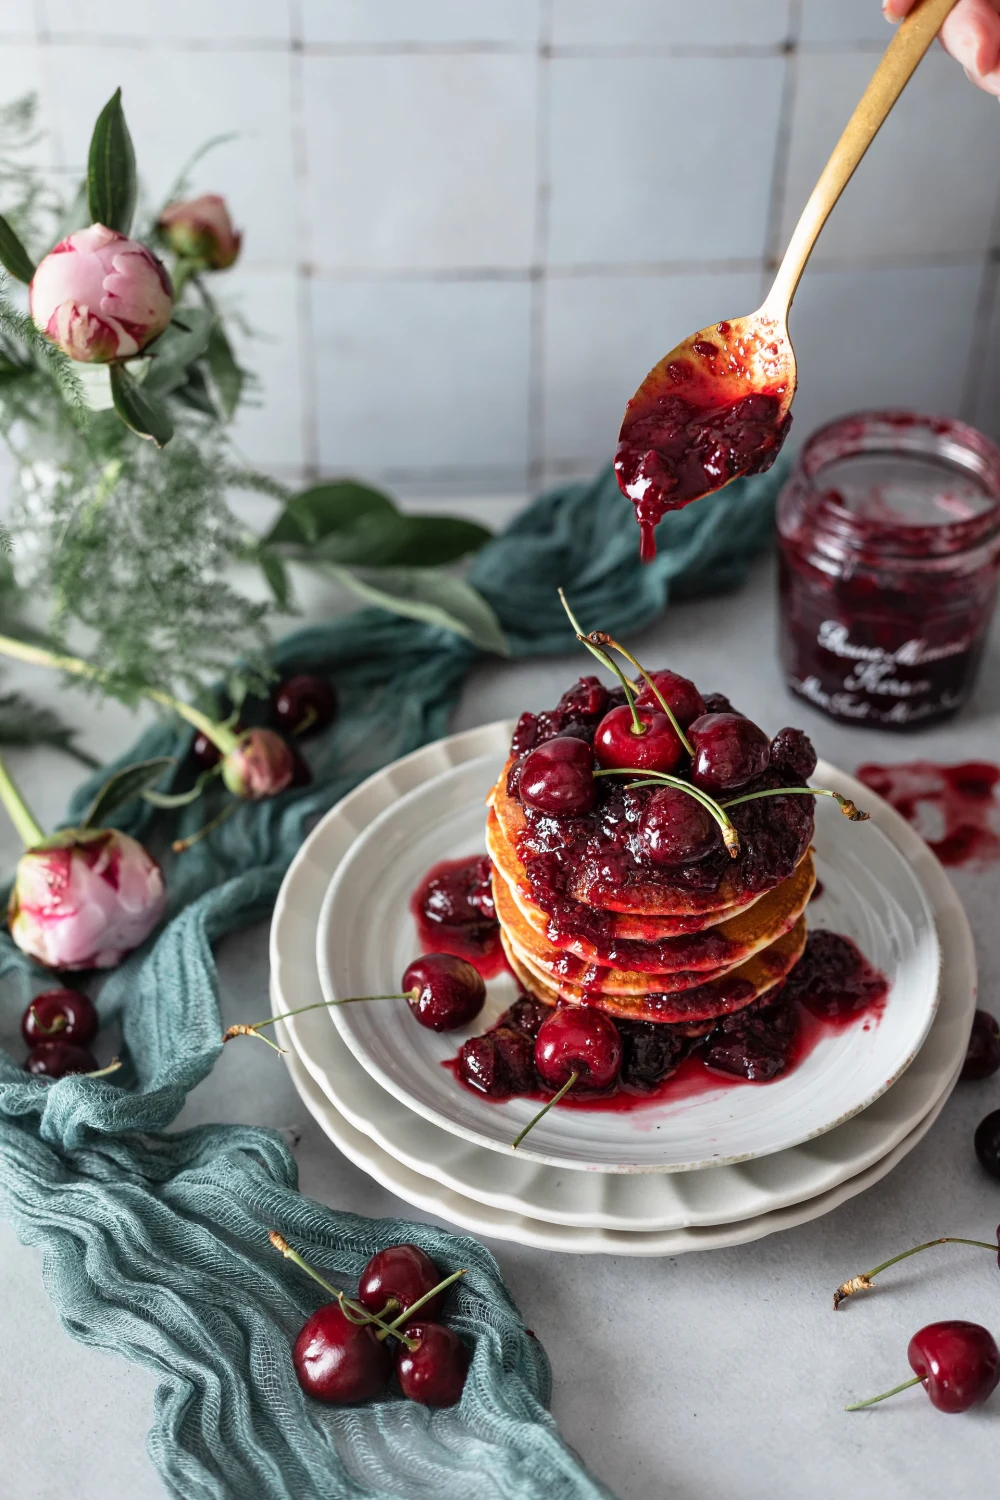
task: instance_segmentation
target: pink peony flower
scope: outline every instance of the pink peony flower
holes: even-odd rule
[[[190,201],[171,203],[163,211],[158,224],[159,232],[178,256],[202,262],[213,270],[226,269],[234,263],[239,253],[242,235],[234,229],[224,198],[215,194],[207,194]]]
[[[168,326],[173,306],[173,289],[164,265],[142,244],[97,223],[62,240],[38,265],[29,288],[30,315],[37,326],[72,359],[87,362],[103,362],[135,356]]]
[[[222,764],[222,778],[228,790],[239,797],[255,801],[278,794],[292,784],[296,774],[297,760],[292,747],[279,735],[268,728],[256,728],[244,733],[234,748],[224,756]]]
[[[161,868],[140,843],[120,831],[110,830],[68,830],[54,835],[38,847],[28,849],[19,860],[7,918],[12,936],[20,949],[50,968],[66,970],[114,967],[149,935],[164,911],[166,895]]]

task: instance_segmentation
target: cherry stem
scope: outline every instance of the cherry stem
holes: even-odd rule
[[[433,1298],[440,1294],[467,1273],[467,1268],[461,1268],[448,1276],[406,1308],[386,1327],[376,1334],[376,1339],[383,1340],[390,1332],[400,1338],[399,1329],[401,1325],[411,1320],[414,1314]]]
[[[117,1057],[112,1059],[110,1063],[100,1069],[81,1075],[90,1078],[100,1078],[111,1074],[119,1070],[122,1066],[121,1060]]]
[[[895,1387],[877,1396],[858,1402],[849,1405],[844,1408],[845,1411],[856,1411],[874,1405],[915,1385],[921,1383],[923,1376],[914,1376]]]
[[[81,659],[52,651],[18,639],[0,635],[0,654],[35,665],[43,666],[102,682],[106,675],[97,667]],[[142,695],[174,711],[202,732],[224,755],[234,748],[240,738],[227,725],[216,722],[192,706],[159,689],[147,686],[141,689]]]
[[[57,1013],[51,1026],[47,1027],[42,1024],[35,1008],[35,1001],[29,1005],[29,1012],[33,1018],[37,1030],[44,1036],[51,1036],[66,1028],[67,1023],[64,1013]]]
[[[409,1339],[393,1327],[333,1286],[290,1246],[284,1236],[272,1229],[268,1234],[269,1241],[276,1250],[307,1274],[339,1303],[345,1316],[352,1322],[374,1323],[387,1333],[392,1333],[412,1350],[418,1347],[417,1342]],[[356,1317],[348,1318],[348,1312],[353,1313]]]
[[[664,713],[670,722],[686,752],[693,756],[694,750],[673,711],[647,671],[629,651],[604,632],[592,631],[589,640],[596,645],[607,646],[616,651],[628,660],[640,674],[654,695]]]
[[[314,1003],[272,1016],[253,1024],[238,1023],[230,1026],[223,1035],[223,1043],[239,1036],[254,1036],[265,1042],[279,1052],[287,1051],[259,1034],[262,1028],[283,1020],[318,1009],[373,1000],[412,999],[420,992],[415,988],[407,992],[359,997],[350,997]]]
[[[842,814],[852,821],[867,821],[871,817],[868,813],[858,809],[854,801],[830,789],[806,787],[787,787],[783,788],[768,789],[748,794],[728,801],[721,805],[727,808],[761,798],[790,795],[828,796],[837,800]]]
[[[553,1097],[543,1106],[521,1131],[512,1143],[512,1149],[516,1150],[523,1140],[548,1111],[562,1099],[575,1083],[580,1076],[578,1071],[574,1071]]]
[[[857,1291],[869,1289],[876,1276],[888,1268],[913,1255],[941,1244],[954,1243],[987,1249],[996,1254],[1000,1254],[1000,1244],[959,1237],[947,1236],[922,1243],[890,1258],[868,1272],[854,1277],[840,1286],[835,1292],[833,1298],[833,1306],[835,1311],[839,1308],[840,1304]]]
[[[633,722],[631,732],[637,736],[642,736],[647,732],[638,715],[635,702],[633,687],[610,655],[598,646],[584,633],[580,624],[570,607],[561,586],[558,591],[564,609],[576,634],[577,640],[586,647],[596,659],[617,677],[624,691]]]
[[[44,842],[45,834],[35,819],[9,772],[2,758],[0,758],[0,798],[23,844],[25,849],[32,849]]]
[[[181,854],[193,847],[207,837],[232,816],[240,804],[234,801],[223,808],[221,812],[195,833],[184,838],[176,840],[172,843],[171,847],[173,854]],[[219,767],[205,773],[206,776],[214,775]]]
[[[311,704],[306,710],[301,721],[295,727],[293,732],[296,736],[300,736],[307,732],[317,721],[319,716],[317,711]]]
[[[645,771],[639,768],[611,768],[598,770],[593,773],[595,777],[612,775],[631,776],[640,778],[626,785],[628,790],[639,788],[651,782],[671,786],[684,792],[705,807],[720,827],[725,846],[732,859],[738,858],[741,847],[738,832],[721,804],[717,803],[710,795],[689,782],[664,772]]]

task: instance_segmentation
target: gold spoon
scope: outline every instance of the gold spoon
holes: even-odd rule
[[[673,349],[650,371],[626,407],[614,464],[620,488],[635,504],[640,527],[640,556],[648,562],[655,554],[654,527],[666,511],[679,508],[743,475],[762,471],[772,464],[791,423],[789,411],[797,385],[796,362],[787,327],[789,307],[820,231],[863,156],[957,0],[922,0],[899,26],[803,210],[765,302],[755,313],[702,328]]]

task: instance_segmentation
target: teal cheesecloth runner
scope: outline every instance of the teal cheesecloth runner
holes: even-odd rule
[[[589,1500],[607,1493],[560,1439],[547,1410],[551,1376],[543,1350],[527,1332],[492,1256],[473,1239],[405,1220],[370,1220],[337,1211],[299,1195],[295,1160],[281,1136],[265,1129],[225,1124],[170,1132],[188,1092],[209,1073],[222,1047],[213,944],[224,934],[266,918],[283,875],[310,824],[368,773],[443,733],[467,672],[483,655],[450,632],[366,609],[289,636],[274,649],[277,669],[328,672],[337,684],[342,712],[330,730],[308,747],[313,783],[261,804],[245,804],[209,838],[165,865],[171,904],[162,929],[107,979],[98,1001],[103,1021],[121,1024],[124,1068],[107,1079],[38,1080],[23,1073],[19,1057],[0,1052],[0,1207],[23,1242],[42,1248],[45,1285],[69,1334],[152,1368],[159,1380],[148,1450],[169,1494],[183,1500]],[[770,535],[778,480],[773,473],[739,483],[664,520],[655,563],[639,565],[634,516],[607,470],[591,484],[571,484],[539,498],[477,556],[470,577],[496,609],[515,656],[568,651],[573,641],[554,590],[562,582],[584,625],[625,637],[654,619],[672,598],[735,586]],[[453,1293],[449,1320],[475,1352],[461,1405],[437,1412],[392,1396],[355,1408],[330,1408],[303,1397],[293,1374],[289,1342],[324,1295],[268,1244],[267,1229],[276,1228],[331,1280],[351,1291],[372,1252],[401,1239],[421,1243],[444,1273],[470,1268]],[[0,977],[6,1035],[13,1037],[21,1010],[52,978],[17,951],[5,931],[0,938]],[[206,821],[203,804],[167,814],[134,801],[115,822],[158,852]],[[177,756],[180,780],[191,731],[166,722],[149,729],[118,765],[165,754]],[[106,772],[81,787],[66,821],[77,822]]]

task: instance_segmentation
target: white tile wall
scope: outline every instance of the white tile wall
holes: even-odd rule
[[[238,271],[218,282],[259,333],[242,354],[261,374],[260,402],[241,418],[235,437],[246,457],[285,476],[349,470],[394,485],[405,501],[463,496],[484,509],[544,478],[590,470],[610,454],[622,405],[649,364],[690,328],[759,302],[768,268],[891,34],[873,0],[240,0],[0,0],[0,101],[37,89],[48,134],[39,158],[65,179],[80,171],[94,115],[120,83],[151,202],[163,195],[185,156],[214,133],[239,133],[195,168],[194,189],[223,191],[247,237]],[[934,48],[825,230],[792,316],[800,373],[795,432],[862,402],[963,411],[1000,437],[1000,266],[983,275],[1000,253],[1000,111]]]

